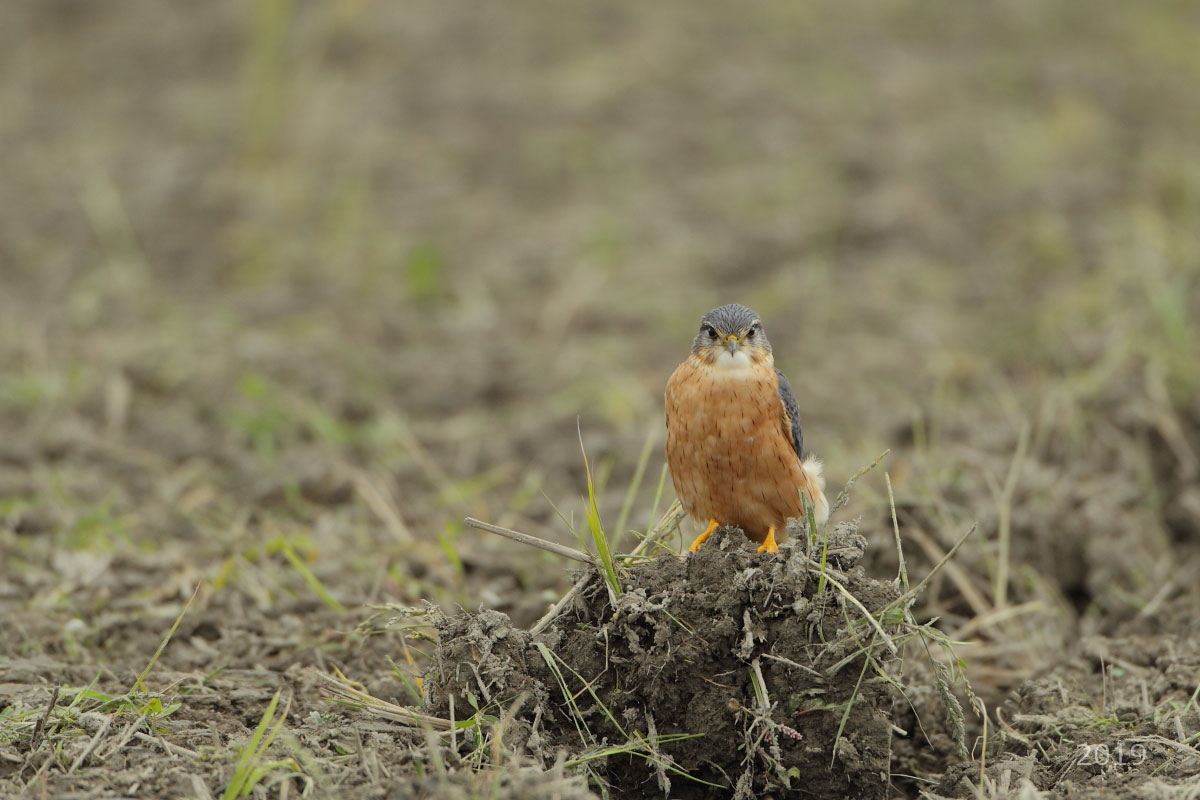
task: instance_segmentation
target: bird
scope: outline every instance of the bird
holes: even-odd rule
[[[803,435],[794,393],[785,375],[774,366],[773,351],[758,314],[741,304],[726,304],[704,313],[688,357],[672,372],[665,389],[666,438],[665,455],[676,493],[685,511],[699,525],[708,524],[688,549],[694,553],[718,526],[737,526],[764,551],[776,553],[788,519],[805,517],[805,496],[819,526],[829,518],[822,461],[804,454]]]

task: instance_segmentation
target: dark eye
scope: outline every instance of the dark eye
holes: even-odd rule
[[[708,324],[704,324],[701,328],[701,332],[705,334],[710,338],[717,338],[717,333],[714,327]]]
[[[753,338],[759,330],[758,324],[753,324],[749,329],[747,335],[748,338]]]

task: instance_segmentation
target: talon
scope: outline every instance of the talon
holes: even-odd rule
[[[717,519],[711,518],[706,529],[693,541],[689,547],[689,551],[694,552],[698,550],[702,544],[718,526]]]
[[[775,526],[769,526],[766,536],[761,544],[757,549],[757,552],[763,552],[764,550],[771,553],[778,553],[778,546],[775,540],[774,534]]]

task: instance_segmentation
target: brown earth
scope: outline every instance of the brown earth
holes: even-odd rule
[[[49,0],[0,6],[0,796],[463,798],[651,796],[779,796],[1190,798],[1200,791],[1200,101],[1200,19],[1192,2],[955,3],[671,5],[618,2],[588,7],[219,0],[200,9],[145,0],[116,4]],[[797,394],[809,446],[824,459],[833,492],[886,449],[890,453],[858,482],[828,529],[856,525],[864,550],[828,565],[898,647],[865,660],[844,650],[871,625],[847,595],[796,566],[796,548],[774,559],[744,551],[734,532],[685,559],[662,483],[662,388],[707,308],[734,300],[756,308]],[[670,554],[624,560],[616,602],[594,575],[576,602],[533,634],[528,632],[575,582],[562,559],[463,527],[468,515],[578,548],[589,548],[583,443],[611,547],[621,555],[656,528]],[[827,707],[811,711],[815,677],[772,656],[821,672]],[[888,605],[927,577],[910,609]]]

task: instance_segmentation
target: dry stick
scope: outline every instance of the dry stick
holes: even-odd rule
[[[1031,429],[1028,421],[1024,421],[1020,430],[1017,446],[1003,487],[998,493],[993,489],[999,517],[998,522],[998,546],[997,567],[993,596],[995,608],[1003,608],[1007,602],[1007,585],[1010,565],[1011,523],[1011,515],[1012,503],[1020,470],[1029,442]]]
[[[887,488],[893,528],[899,563],[898,576],[905,591],[909,589],[909,585],[905,559],[903,553],[892,484],[890,478],[890,474],[885,471],[884,475]]]
[[[990,614],[993,610],[984,595],[976,588],[969,578],[957,565],[951,563],[946,565],[947,575],[964,599],[971,607],[977,617]],[[934,540],[923,529],[916,525],[910,524],[905,527],[909,537],[918,544],[930,560],[936,563],[945,560],[945,554]]]
[[[45,782],[47,772],[51,764],[56,763],[58,756],[57,752],[51,752],[42,766],[25,785],[25,790],[27,794],[31,788],[40,778],[43,782],[43,789],[42,796],[45,797]]]
[[[968,530],[952,547],[941,560],[931,570],[920,583],[901,596],[895,603],[906,603],[916,598],[930,581],[956,554],[962,545],[977,529],[977,524],[973,524]]]
[[[204,781],[199,775],[191,775],[190,778],[194,794],[198,800],[212,800],[212,795]]]
[[[770,753],[775,762],[774,767],[780,778],[787,784],[787,776],[782,766],[782,751],[776,738],[772,733],[776,725],[771,716],[772,706],[766,682],[762,672],[760,659],[756,656],[751,663],[751,668],[761,695],[759,699],[759,713],[766,724],[767,729]]]
[[[397,541],[404,543],[413,542],[413,535],[394,504],[381,488],[375,485],[368,474],[364,471],[348,467],[356,491],[369,507],[385,524]]]
[[[986,766],[986,755],[988,739],[988,732],[989,722],[986,707],[982,699],[975,697],[973,705],[976,712],[982,718],[983,724],[982,741],[980,757],[979,796],[983,798],[983,794]]]
[[[1197,704],[1197,701],[1200,696],[1200,684],[1198,684],[1188,703],[1185,707],[1181,715],[1181,716],[1185,716],[1190,712],[1191,708]]]
[[[628,555],[633,556],[639,555],[660,541],[666,533],[676,528],[686,515],[677,499],[668,508],[660,522]]]
[[[538,634],[571,602],[578,596],[590,581],[593,573],[587,573],[577,581],[567,593],[549,609],[547,613],[529,630],[531,634]]]
[[[31,739],[30,750],[31,754],[36,751],[49,716],[59,700],[60,687],[56,686],[53,691],[49,704],[37,723]]]
[[[637,544],[629,553],[614,555],[614,561],[620,562],[623,566],[627,566],[635,559],[657,545],[669,551],[667,547],[661,544],[661,540],[672,531],[677,529],[680,522],[686,517],[686,513],[681,508],[677,499],[668,508],[660,520]]]
[[[980,631],[1018,617],[1046,609],[1046,604],[1038,600],[1034,600],[1000,609],[976,616],[969,620],[961,627],[951,633],[952,638],[962,641]]]
[[[75,760],[67,771],[67,774],[71,774],[78,768],[97,746],[101,740],[107,733],[112,721],[112,717],[106,717],[94,736],[84,750]]]
[[[139,717],[132,721],[126,728],[116,743],[110,746],[104,754],[97,757],[102,761],[125,747],[125,746],[134,735],[137,730],[146,720],[148,713],[143,712]]]
[[[464,521],[469,526],[505,537],[514,541],[591,565],[596,566],[595,561],[589,554],[569,547],[513,530],[481,521],[472,517],[466,517]]]
[[[134,733],[133,737],[145,742],[156,745],[166,752],[185,757],[195,759],[201,758],[200,753],[170,742],[161,737],[153,737],[145,733],[139,731]]]
[[[1162,604],[1175,589],[1176,587],[1174,580],[1166,580],[1161,588],[1141,610],[1140,610],[1134,619],[1143,619],[1148,618],[1154,615]]]

